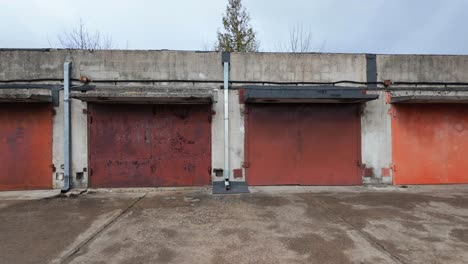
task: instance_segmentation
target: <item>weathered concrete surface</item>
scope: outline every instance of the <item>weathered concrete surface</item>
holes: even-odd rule
[[[362,163],[366,165],[366,167],[373,170],[373,177],[363,177],[363,183],[366,184],[380,183],[389,184],[393,183],[391,175],[383,176],[382,173],[382,169],[390,169],[392,161],[391,118],[388,112],[390,105],[385,103],[385,93],[375,91],[374,94],[379,94],[379,98],[376,100],[370,101],[363,105],[363,113],[361,116],[361,147]]]
[[[81,243],[117,217],[143,194],[136,194],[114,195],[108,194],[104,197],[89,195],[82,197],[59,198],[51,197],[31,200],[22,192],[15,193],[10,192],[10,196],[0,198],[0,214],[0,236],[2,240],[0,244],[0,263],[60,263],[60,260],[72,252]],[[45,192],[33,194],[32,196],[42,197],[51,193]],[[29,200],[21,200],[21,196]]]
[[[170,97],[186,97],[212,94],[214,102],[213,109],[216,113],[213,118],[212,127],[212,168],[223,168],[223,97],[221,89],[223,74],[220,52],[171,51],[163,50],[117,50],[103,51],[46,49],[25,50],[0,49],[0,80],[50,78],[58,80],[37,82],[37,84],[50,84],[61,85],[63,76],[63,63],[68,60],[72,62],[72,78],[76,79],[83,75],[93,80],[109,80],[104,83],[90,83],[99,89],[87,93],[73,92],[89,99],[98,95],[118,98],[123,101],[142,97],[141,101],[157,102],[166,100]],[[231,53],[230,81],[257,82],[330,82],[347,80],[362,82],[366,81],[366,54],[303,53],[299,54],[277,53]],[[378,81],[389,79],[395,82],[401,81],[414,82],[468,82],[468,56],[412,55],[376,55]],[[383,177],[383,172],[391,174],[389,169],[392,162],[391,141],[392,143],[391,119],[388,113],[390,105],[385,103],[384,92],[373,92],[380,95],[380,99],[366,103],[361,120],[362,128],[362,163],[373,169],[374,178],[363,178],[364,183],[392,183],[392,176]],[[87,103],[72,98],[72,173],[73,187],[87,188],[88,174],[87,117],[82,111],[87,108]],[[231,174],[233,169],[242,169],[244,158],[244,105],[238,103],[238,91],[233,89],[230,92],[230,137],[231,143],[230,156]],[[63,184],[62,176],[63,152],[63,102],[59,107],[55,107],[56,114],[53,118],[53,163],[57,171],[52,174],[54,188],[60,188]],[[1,89],[0,99],[24,101],[47,100],[50,96],[50,90],[27,89],[5,90]],[[441,90],[433,91],[417,91],[424,86],[418,84],[413,90],[403,91],[390,90],[393,95],[424,95],[467,96],[468,92],[454,92],[452,86],[432,86]],[[130,80],[146,80],[147,82],[127,82]],[[77,173],[83,174],[82,179],[76,179]],[[146,88],[135,93],[143,84]],[[238,87],[244,84],[232,83]],[[14,84],[29,83],[20,81]],[[79,85],[75,80],[72,85]],[[125,82],[113,82],[120,80]]]
[[[71,148],[72,152],[71,167],[71,172],[72,188],[86,188],[88,185],[88,152],[87,137],[88,133],[87,126],[87,115],[82,112],[87,109],[87,103],[76,99],[71,99],[70,108],[71,106]],[[53,187],[56,188],[62,188],[64,171],[63,167],[64,161],[64,141],[63,124],[64,120],[63,115],[64,108],[63,99],[63,91],[60,91],[60,105],[55,107],[56,113],[53,117],[53,163],[56,169],[56,171],[52,173]],[[83,177],[81,179],[77,179],[77,173],[83,173]]]
[[[245,105],[239,103],[239,90],[229,90],[229,138],[230,144],[229,153],[230,175],[232,180],[245,180],[245,173],[242,165],[244,161],[244,139],[245,135],[244,114]],[[223,169],[224,165],[224,90],[217,90],[217,100],[214,102],[213,107],[214,114],[212,122],[212,168],[217,169]],[[243,178],[233,178],[233,169],[238,169],[242,170]],[[212,173],[212,181],[219,181],[224,179],[221,177],[216,177],[214,173]]]
[[[16,201],[8,206],[0,209],[2,242],[0,248],[0,263],[250,263],[465,263],[468,256],[468,186],[431,186],[406,189],[392,187],[382,188],[344,187],[253,188],[254,194],[222,196],[209,195],[207,189],[156,192],[100,191],[71,198]]]
[[[47,89],[15,89],[0,89],[0,102],[52,102],[51,90]]]
[[[44,50],[0,50],[0,80],[11,79],[63,78],[63,63],[68,60],[72,61],[72,78],[78,78],[83,75],[93,79],[109,79],[113,80],[126,79],[152,79],[195,80],[219,80],[222,76],[221,53],[213,52],[138,50],[111,50],[103,51],[42,49]]]
[[[341,54],[319,53],[239,53],[235,52],[231,54],[231,80],[240,81],[260,81],[283,82],[326,82],[343,80],[362,81],[366,81],[366,60],[364,54]]]
[[[394,81],[419,82],[468,82],[468,75],[466,74],[468,67],[468,56],[457,56],[427,55],[377,55],[377,69],[378,73],[377,77],[378,81],[390,80]]]

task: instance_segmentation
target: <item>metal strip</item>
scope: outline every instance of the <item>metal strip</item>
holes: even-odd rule
[[[222,54],[222,62],[225,63],[225,62],[230,63],[230,52],[223,51]]]
[[[254,102],[258,101],[275,102],[286,101],[290,102],[325,101],[347,102],[354,101],[366,101],[378,99],[379,94],[366,94],[359,90],[336,89],[306,90],[291,89],[287,90],[269,89],[245,89],[244,100],[247,102]]]
[[[392,96],[390,102],[390,103],[394,104],[399,103],[455,103],[464,104],[468,103],[468,96],[450,96],[434,95],[436,96],[430,95],[414,95],[410,96]]]
[[[370,88],[374,88],[377,87],[377,68],[376,55],[374,54],[366,54],[366,71],[368,87]]]
[[[52,102],[54,107],[58,107],[60,105],[59,96],[59,90],[61,89],[52,89],[51,92],[52,98]]]
[[[230,171],[229,156],[229,88],[228,82],[229,78],[229,62],[224,62],[224,175],[226,187],[227,190],[229,187]]]
[[[64,184],[61,191],[66,192],[70,190],[71,186],[71,181],[70,177],[71,171],[71,144],[70,135],[71,137],[70,128],[70,100],[69,96],[70,88],[70,76],[71,62],[65,62],[64,65],[64,129]]]

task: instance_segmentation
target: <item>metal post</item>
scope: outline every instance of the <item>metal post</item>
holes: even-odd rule
[[[63,187],[61,191],[63,193],[69,191],[71,187],[71,181],[70,177],[71,173],[71,145],[70,138],[71,140],[70,127],[71,129],[70,122],[71,119],[70,114],[70,100],[69,96],[70,86],[70,76],[71,62],[65,62],[64,65],[64,96],[63,94],[64,100],[64,120],[63,124],[64,140],[64,183]]]
[[[229,62],[224,61],[224,66],[224,173],[225,185],[225,189],[228,190],[230,189],[230,182],[229,184],[230,177],[229,154],[229,92],[228,88],[229,72]]]

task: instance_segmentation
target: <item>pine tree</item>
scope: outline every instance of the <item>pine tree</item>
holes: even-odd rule
[[[216,51],[226,51],[231,52],[235,51],[240,52],[251,52],[258,51],[259,47],[259,43],[256,38],[256,34],[250,24],[250,17],[245,8],[242,4],[241,0],[228,0],[227,8],[222,20],[224,29],[224,32],[217,31]]]

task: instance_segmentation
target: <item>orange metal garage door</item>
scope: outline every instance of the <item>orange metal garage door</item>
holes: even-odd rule
[[[0,106],[0,190],[42,189],[52,188],[52,110],[50,104],[24,103],[2,103]]]
[[[282,185],[289,184],[312,185],[358,185],[362,183],[360,164],[360,118],[358,112],[359,104],[262,104],[248,104],[246,135],[246,179],[250,185]]]
[[[137,187],[172,186],[192,186],[209,185],[211,181],[211,126],[210,122],[211,112],[211,105],[146,105],[90,104],[89,129],[89,162],[91,171],[90,182],[91,187]]]
[[[394,184],[433,184],[456,183],[468,183],[468,105],[458,104],[399,104],[394,106],[395,112],[392,122],[392,130],[394,173]]]

